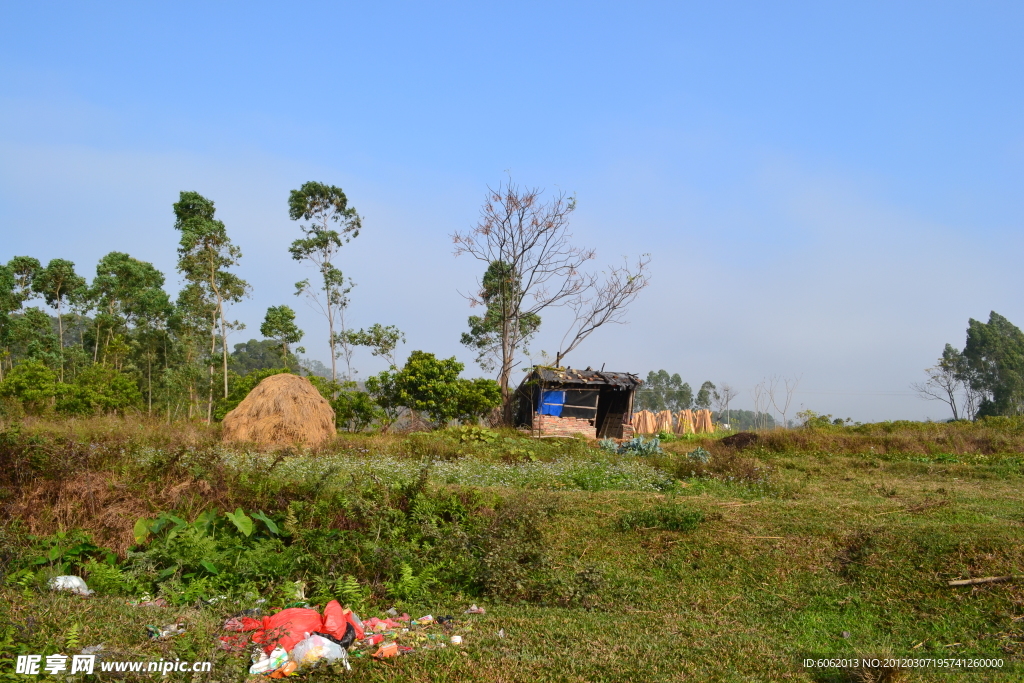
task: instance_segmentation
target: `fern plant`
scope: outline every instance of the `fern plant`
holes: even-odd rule
[[[65,651],[72,652],[80,650],[81,646],[81,632],[82,628],[80,622],[74,622],[69,628],[66,634],[64,643]]]
[[[347,574],[338,579],[335,583],[335,592],[339,601],[344,605],[353,610],[358,612],[363,610],[365,602],[370,597],[370,592],[368,588],[361,586],[354,576]]]
[[[416,576],[412,568],[408,564],[402,563],[399,574],[395,581],[386,583],[388,593],[396,598],[404,600],[414,600],[425,595],[434,581],[431,569],[427,568],[421,571],[420,575]]]

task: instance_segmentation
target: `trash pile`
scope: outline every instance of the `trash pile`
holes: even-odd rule
[[[323,663],[340,662],[350,671],[349,657],[383,659],[412,653],[418,650],[429,650],[461,645],[465,634],[472,631],[472,623],[458,623],[453,616],[425,616],[414,619],[391,608],[382,619],[374,617],[363,621],[351,610],[343,609],[336,599],[326,605],[322,614],[313,609],[292,607],[260,619],[247,616],[230,617],[224,624],[224,630],[247,634],[221,636],[221,647],[232,650],[247,649],[253,643],[257,645],[249,673],[277,678],[294,675]],[[464,613],[483,615],[486,610],[473,605]]]
[[[89,589],[86,583],[81,577],[71,575],[55,576],[49,580],[48,585],[52,591],[65,591],[85,597],[92,595],[96,592]]]

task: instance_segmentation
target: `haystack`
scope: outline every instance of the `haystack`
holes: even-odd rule
[[[693,411],[689,409],[686,409],[679,412],[676,431],[676,434],[686,434],[695,433],[694,418]]]
[[[255,442],[263,446],[285,446],[299,443],[309,446],[316,446],[336,436],[335,413],[329,403],[306,378],[287,373],[269,376],[261,381],[237,407],[226,415],[223,421],[223,441]]]

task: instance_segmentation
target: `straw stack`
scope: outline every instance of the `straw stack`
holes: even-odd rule
[[[643,410],[633,414],[632,419],[635,434],[651,434],[655,432],[655,419],[653,413],[647,410]]]
[[[676,429],[676,433],[681,435],[686,434],[695,433],[693,411],[688,409],[679,412]]]
[[[671,411],[667,410],[663,410],[656,415],[655,426],[654,432],[665,432],[671,434],[673,431],[673,415]]]
[[[706,409],[695,411],[695,429],[696,433],[714,433],[714,424],[713,426],[711,411]]]
[[[227,442],[254,442],[262,446],[288,446],[299,443],[309,446],[318,446],[333,439],[336,434],[334,410],[307,378],[288,373],[283,373],[264,378],[234,410],[230,411],[223,420],[222,439]]]

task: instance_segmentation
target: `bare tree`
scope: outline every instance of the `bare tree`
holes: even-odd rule
[[[940,363],[936,366],[925,370],[927,378],[924,382],[914,382],[909,386],[922,398],[929,400],[939,400],[950,406],[954,420],[960,419],[960,411],[958,407],[957,393],[963,388],[964,384],[957,376],[953,369]],[[975,406],[971,405],[972,412],[977,410]],[[965,402],[969,402],[970,397]]]
[[[573,246],[568,226],[570,214],[576,209],[576,200],[562,192],[545,202],[539,188],[521,188],[509,181],[495,189],[490,187],[477,225],[468,232],[454,232],[455,256],[467,254],[487,264],[488,282],[478,281],[478,292],[466,297],[472,306],[483,305],[487,310],[477,337],[483,341],[477,347],[493,344],[493,355],[503,398],[503,417],[507,424],[512,418],[511,374],[517,364],[516,355],[540,324],[540,313],[549,307],[568,306],[576,313],[567,344],[556,356],[556,364],[598,327],[609,322],[620,322],[623,309],[647,283],[646,267],[649,260],[641,258],[638,269],[620,268],[609,271],[605,280],[582,273],[581,267],[596,256],[593,250]]]
[[[753,387],[752,394],[754,402],[755,423],[759,429],[767,429],[767,421],[765,418],[768,402],[767,382],[764,379]]]
[[[569,304],[574,312],[574,321],[562,339],[561,349],[556,354],[555,366],[559,366],[563,358],[580,344],[594,331],[606,323],[623,324],[628,306],[649,283],[648,267],[651,259],[649,254],[643,254],[631,269],[627,262],[624,266],[609,269],[602,282],[597,276],[588,278],[587,286],[574,297]]]
[[[782,417],[782,423],[784,428],[788,428],[787,414],[797,387],[802,377],[791,378],[772,375],[768,380],[768,396],[771,404],[774,408]]]
[[[964,419],[973,420],[977,412],[983,394],[976,387],[977,374],[962,353],[947,343],[945,349],[934,367],[925,369],[927,377],[926,381],[912,383],[910,387],[926,400],[939,400],[949,405],[954,419]]]
[[[713,396],[716,406],[716,410],[720,413],[725,412],[727,416],[725,423],[731,425],[731,415],[729,409],[730,403],[738,395],[738,391],[730,385],[724,382],[720,382],[720,386],[721,392],[716,392]]]

